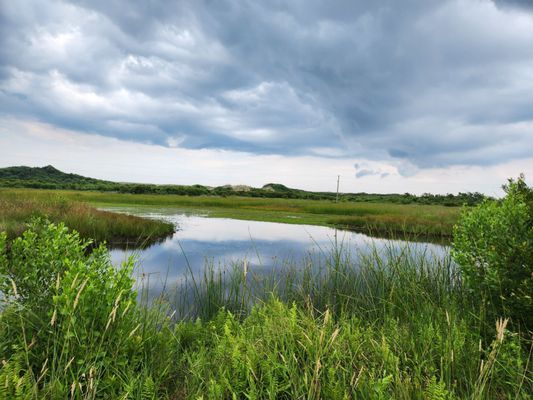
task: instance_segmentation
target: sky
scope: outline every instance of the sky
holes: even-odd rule
[[[244,184],[258,187],[271,181],[302,189],[334,191],[340,174],[342,192],[415,193],[448,193],[478,191],[491,195],[501,195],[500,184],[522,172],[533,178],[533,0],[377,0],[201,1],[88,0],[84,1],[19,0],[0,2],[0,167],[15,165],[44,166],[50,164],[62,170],[103,179],[134,182],[217,185]]]

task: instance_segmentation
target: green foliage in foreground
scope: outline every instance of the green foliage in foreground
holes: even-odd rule
[[[464,214],[455,229],[454,242],[454,257],[461,266],[465,282],[471,291],[478,294],[481,300],[487,305],[492,317],[496,315],[508,315],[518,324],[522,324],[524,329],[533,331],[533,190],[525,184],[524,177],[520,176],[517,181],[509,180],[509,184],[505,186],[506,196],[501,202],[487,201],[471,211]]]
[[[356,263],[337,250],[321,265],[286,271],[282,276],[257,276],[244,265],[227,274],[206,273],[204,280],[192,280],[194,308],[203,319],[170,320],[171,310],[160,302],[144,308],[137,304],[131,276],[133,264],[131,260],[118,269],[112,266],[106,251],[102,246],[89,255],[84,252],[85,244],[76,233],[69,233],[64,225],[36,222],[6,250],[6,234],[0,235],[0,281],[4,295],[0,318],[0,399],[130,399],[183,398],[226,399],[238,398],[259,399],[301,398],[308,399],[457,399],[529,399],[532,394],[529,339],[506,329],[506,320],[500,320],[487,336],[482,335],[495,322],[481,320],[476,303],[462,287],[448,259],[425,262],[408,251],[369,254]]]
[[[49,164],[43,168],[22,166],[14,167],[0,168],[0,187],[13,188],[80,190],[126,193],[137,194],[151,194],[160,195],[165,194],[193,196],[237,196],[257,198],[274,198],[320,200],[335,200],[338,194],[331,192],[313,192],[297,189],[289,188],[281,184],[271,183],[264,185],[261,189],[242,185],[233,186],[227,185],[216,187],[210,187],[199,185],[163,185],[132,183],[122,183],[106,181],[63,172],[58,170]],[[376,202],[406,204],[428,204],[450,206],[475,205],[481,202],[486,196],[477,193],[464,193],[441,195],[435,195],[428,193],[419,196],[407,193],[399,194],[342,193],[340,200],[344,202]]]
[[[19,238],[15,239],[9,253],[5,249],[5,234],[0,240],[2,247],[0,270],[2,277],[2,290],[6,298],[0,321],[0,357],[4,360],[1,372],[0,397],[8,399],[50,398],[55,399],[78,398],[118,398],[126,394],[140,399],[145,390],[153,391],[165,376],[165,366],[159,362],[171,363],[171,353],[158,353],[166,339],[161,336],[165,321],[137,308],[131,275],[133,264],[131,260],[116,269],[110,262],[107,250],[102,246],[94,250],[91,255],[85,255],[86,242],[82,242],[76,233],[70,234],[64,225],[37,222]]]
[[[21,234],[26,228],[26,222],[34,217],[43,217],[57,223],[62,222],[70,228],[79,232],[82,237],[92,239],[98,242],[106,241],[118,245],[129,242],[141,245],[151,243],[174,232],[174,227],[171,223],[98,210],[86,204],[70,200],[58,193],[54,193],[43,196],[34,191],[17,192],[0,190],[0,231],[5,231],[11,239]]]

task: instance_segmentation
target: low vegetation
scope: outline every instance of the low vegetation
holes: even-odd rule
[[[120,270],[111,265],[106,249],[101,246],[89,254],[85,250],[87,244],[64,226],[37,219],[6,251],[6,234],[0,235],[0,287],[4,295],[0,318],[0,397],[12,399],[72,398],[171,399],[191,398],[218,399],[269,399],[292,398],[319,399],[530,399],[533,395],[531,360],[533,328],[522,318],[527,310],[514,309],[514,301],[502,306],[494,291],[507,298],[505,293],[520,293],[526,275],[533,271],[530,257],[508,232],[514,232],[507,208],[515,208],[520,222],[526,197],[514,197],[521,183],[511,182],[506,200],[494,206],[484,205],[462,216],[453,246],[459,267],[448,257],[425,258],[407,246],[401,251],[377,249],[354,260],[338,247],[321,263],[290,267],[264,276],[248,270],[246,262],[225,272],[207,268],[202,279],[191,275],[177,292],[150,304],[138,304],[131,276],[133,260],[126,261]],[[486,252],[486,258],[477,259],[479,239],[490,233],[494,224],[504,229],[497,245],[513,247],[505,255],[509,267],[522,269],[516,274],[503,274],[502,265]],[[489,215],[493,222],[485,225],[480,219],[479,232],[468,245],[469,219]],[[469,277],[472,271],[480,272],[485,284]],[[531,236],[525,236],[527,245],[531,251]],[[531,224],[521,233],[531,235]]]
[[[63,222],[69,227],[79,232],[82,237],[93,239],[98,242],[105,241],[117,245],[130,243],[128,244],[146,245],[162,238],[174,232],[174,226],[167,222],[142,218],[133,216],[102,211],[83,203],[73,201],[56,193],[50,193],[44,196],[40,193],[28,192],[15,192],[0,190],[0,231],[5,231],[10,239],[20,235],[27,227],[27,222],[33,217],[45,217],[54,222]]]
[[[157,195],[141,195],[79,191],[38,190],[30,189],[0,189],[0,199],[6,196],[18,198],[33,198],[45,201],[58,196],[77,203],[87,203],[106,208],[122,206],[170,208],[186,210],[211,217],[216,217],[288,223],[334,226],[379,236],[408,238],[427,240],[450,240],[453,226],[460,216],[461,208],[431,205],[376,203],[336,203],[328,201],[289,199],[272,199],[233,197]]]

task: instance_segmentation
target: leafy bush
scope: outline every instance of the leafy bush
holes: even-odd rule
[[[57,279],[63,275],[72,263],[77,263],[85,259],[84,251],[90,243],[89,241],[81,241],[77,233],[68,234],[67,228],[63,225],[54,225],[37,218],[29,224],[29,228],[22,237],[14,240],[11,246],[11,252],[2,254],[0,264],[0,273],[4,276],[0,281],[0,291],[9,296],[14,297],[28,308],[49,308],[52,303],[53,290]]]
[[[142,310],[136,305],[136,296],[131,275],[134,264],[131,258],[118,269],[110,262],[108,250],[102,245],[87,255],[85,251],[88,243],[81,240],[77,233],[70,233],[63,224],[55,225],[43,220],[34,220],[27,231],[12,242],[10,250],[6,251],[6,234],[0,235],[0,289],[5,296],[0,317],[0,360],[4,360],[0,370],[0,398],[155,398],[161,381],[166,379],[174,352],[170,346],[169,323],[157,308]]]
[[[533,190],[526,185],[522,174],[516,181],[510,179],[508,184],[504,186],[506,197],[500,201],[486,201],[471,211],[464,212],[454,231],[453,256],[460,266],[465,284],[470,291],[481,299],[487,307],[488,317],[503,316],[510,316],[515,323],[521,323],[527,330],[533,330],[533,215],[531,209],[531,200],[533,200]]]

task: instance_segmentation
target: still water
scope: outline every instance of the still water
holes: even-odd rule
[[[401,249],[405,247],[405,242],[374,238],[358,233],[317,226],[240,220],[221,218],[210,218],[173,209],[120,208],[112,207],[105,210],[127,213],[145,217],[162,219],[172,222],[176,228],[174,234],[161,242],[144,249],[111,249],[112,262],[119,264],[132,254],[137,260],[136,275],[139,286],[149,289],[150,297],[158,295],[162,291],[178,284],[189,274],[201,275],[207,265],[217,269],[226,269],[236,264],[245,262],[249,271],[259,274],[268,273],[288,265],[297,265],[314,260],[318,264],[329,257],[335,249],[341,248],[343,253],[354,260],[368,252],[383,249]],[[442,257],[448,252],[445,246],[427,243],[409,243],[410,251],[422,253],[424,257]]]

